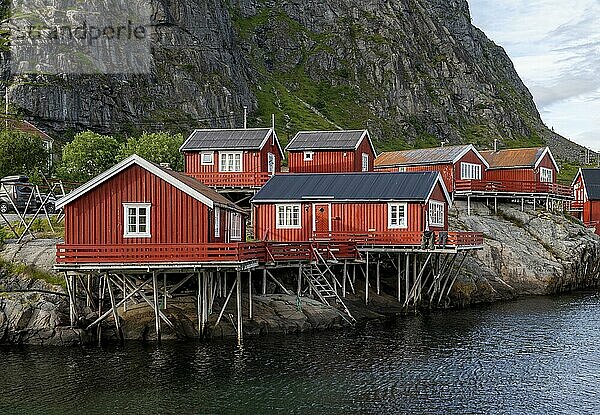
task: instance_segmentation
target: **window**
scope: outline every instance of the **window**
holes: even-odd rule
[[[201,165],[213,165],[214,163],[214,153],[210,152],[204,152],[202,153],[201,154]]]
[[[303,154],[303,160],[306,161],[312,161],[314,157],[314,152],[309,151],[305,151]]]
[[[445,227],[445,207],[444,203],[435,201],[429,201],[429,222],[430,226],[441,227]]]
[[[144,203],[128,203],[123,205],[124,209],[125,224],[124,231],[124,237],[151,237],[150,228],[150,204]]]
[[[388,229],[400,229],[407,228],[407,203],[389,203],[388,206]]]
[[[214,237],[219,239],[220,235],[221,216],[221,212],[220,208],[215,206],[214,211]]]
[[[552,183],[553,181],[553,173],[552,169],[544,168],[546,167],[541,167],[540,170],[540,181],[546,183]]]
[[[461,180],[481,180],[482,176],[482,170],[481,165],[477,164],[469,163],[461,163]]]
[[[369,171],[369,155],[365,153],[363,153],[362,156],[362,171],[365,172]]]
[[[242,172],[242,152],[221,152],[219,156],[220,158],[220,172]]]
[[[242,237],[242,223],[241,214],[232,212],[231,215],[231,219],[230,236],[231,240],[241,241]]]
[[[398,172],[405,172],[407,171],[406,167],[398,167]]]
[[[301,207],[298,203],[297,205],[277,205],[277,224],[276,228],[280,229],[293,228],[301,228]]]
[[[275,174],[276,168],[276,158],[274,154],[272,153],[268,153],[267,162],[268,160],[268,173],[273,174]]]

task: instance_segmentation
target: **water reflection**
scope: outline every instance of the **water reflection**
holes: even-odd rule
[[[107,349],[0,349],[0,373],[3,384],[0,396],[0,413],[21,414],[50,413],[303,413],[423,413],[427,414],[582,413],[597,413],[600,408],[600,355],[600,299],[596,292],[574,296],[531,299],[475,309],[401,318],[391,324],[356,331],[247,339],[242,349],[227,341],[208,344],[168,343],[161,346],[132,343]]]

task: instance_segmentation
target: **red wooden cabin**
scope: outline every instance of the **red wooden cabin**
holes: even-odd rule
[[[499,192],[518,193],[542,193],[563,196],[571,196],[571,187],[557,185],[557,176],[559,172],[559,167],[548,146],[539,148],[529,148],[507,149],[495,151],[482,151],[481,155],[487,160],[489,167],[485,173],[486,190]]]
[[[72,264],[104,263],[127,264],[162,263],[195,263],[209,261],[241,261],[245,229],[244,213],[226,198],[191,177],[164,168],[133,155],[57,201],[57,207],[64,207],[65,219],[65,242],[57,247],[57,264]]]
[[[195,130],[185,142],[180,149],[184,154],[185,160],[185,173],[199,180],[208,186],[218,188],[249,189],[256,189],[264,185],[271,176],[281,171],[281,161],[283,157],[283,152],[275,132],[272,128],[258,128],[256,129],[217,129]]]
[[[487,162],[476,149],[473,145],[461,145],[444,147],[388,152],[381,153],[375,161],[375,171],[399,172],[412,171],[436,171],[440,172],[447,188],[450,193],[455,191],[457,184],[479,182],[484,179],[484,174],[488,166]]]
[[[362,241],[377,244],[404,245],[420,245],[424,230],[448,231],[447,213],[450,199],[441,176],[438,172],[416,172],[412,173],[357,173],[335,174],[295,174],[274,176],[253,198],[256,236],[267,241],[295,242],[319,240]]]
[[[588,226],[595,228],[596,233],[600,235],[600,169],[580,169],[573,182],[573,190],[574,200],[571,206],[571,210],[574,216],[578,218]]]
[[[376,152],[369,134],[365,129],[355,131],[325,131],[299,132],[290,142],[286,148],[290,173],[336,173],[373,171],[373,164],[376,157]]]

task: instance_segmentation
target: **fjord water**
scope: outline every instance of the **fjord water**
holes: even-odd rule
[[[175,413],[256,414],[269,413],[319,414],[408,413],[453,414],[543,414],[600,413],[600,296],[596,292],[568,296],[528,299],[459,311],[447,311],[401,318],[390,324],[344,332],[281,336],[247,339],[241,350],[231,342],[215,342],[207,344],[178,342],[149,345],[131,342],[122,347],[78,349],[44,348],[0,349],[0,414],[64,413],[69,414],[158,414]]]

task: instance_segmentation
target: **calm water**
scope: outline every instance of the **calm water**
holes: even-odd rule
[[[338,414],[387,413],[476,414],[543,414],[600,413],[600,296],[594,292],[575,296],[532,299],[463,311],[456,311],[404,318],[389,326],[342,333],[322,333],[300,336],[274,337],[247,340],[241,351],[230,342],[206,344],[171,343],[160,346],[131,343],[117,349],[0,349],[0,414],[68,413],[73,414],[257,413]]]

